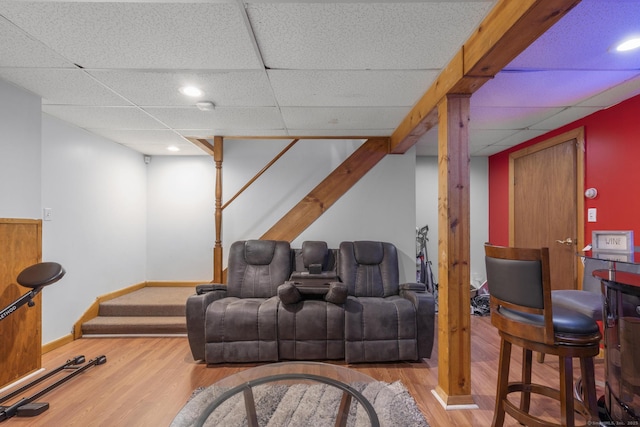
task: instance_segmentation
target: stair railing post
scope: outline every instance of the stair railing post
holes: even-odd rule
[[[215,244],[213,252],[213,283],[223,283],[223,267],[222,263],[223,257],[223,249],[221,244],[222,224],[222,172],[223,150],[223,138],[220,136],[214,136],[214,159],[216,171],[215,194]]]

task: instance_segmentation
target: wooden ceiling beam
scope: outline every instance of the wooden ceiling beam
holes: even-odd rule
[[[392,134],[390,149],[392,153],[401,154],[407,151],[430,129],[438,124],[437,105],[446,94],[472,94],[499,72],[541,35],[581,1],[579,0],[500,0],[480,25],[417,103]]]
[[[208,139],[202,138],[197,138],[187,137],[188,140],[195,145],[211,156],[214,157],[216,154],[214,147]],[[210,138],[213,139],[214,137]]]
[[[259,238],[263,240],[285,240],[291,242],[296,238],[328,209],[379,162],[388,154],[389,137],[376,137],[366,141],[341,164],[313,189],[307,195],[264,234]]]

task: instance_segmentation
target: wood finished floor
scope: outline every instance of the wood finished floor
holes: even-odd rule
[[[14,417],[6,422],[13,426],[62,426],[149,427],[168,426],[194,390],[199,387],[211,385],[220,379],[257,364],[209,366],[194,362],[190,354],[186,338],[88,338],[74,341],[43,356],[43,369],[53,369],[72,357],[81,354],[88,360],[103,354],[107,357],[107,364],[93,367],[38,400],[50,403],[50,410],[34,418]],[[472,317],[472,395],[479,409],[446,411],[437,401],[431,392],[437,384],[437,348],[431,358],[418,363],[363,364],[347,365],[343,362],[336,363],[362,372],[378,380],[389,382],[400,380],[405,384],[432,427],[467,426],[487,427],[491,425],[494,404],[499,338],[488,317]],[[533,381],[557,387],[557,357],[548,357],[544,364],[535,363]],[[558,412],[553,401],[544,398],[533,400],[532,405],[536,412],[557,420]],[[512,371],[519,372],[521,351],[513,349]],[[596,361],[596,381],[603,381],[604,364]],[[507,415],[505,426],[514,427],[520,425]],[[43,386],[24,392],[29,397]]]

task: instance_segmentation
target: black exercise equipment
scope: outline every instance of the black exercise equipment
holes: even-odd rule
[[[56,374],[64,370],[71,369],[77,369],[76,365],[79,365],[85,362],[85,357],[82,355],[80,355],[68,360],[62,365],[39,377],[31,381],[18,389],[14,390],[6,395],[0,397],[0,404],[15,397],[32,387],[47,379]],[[5,409],[0,406],[0,410]]]
[[[14,416],[23,417],[31,417],[41,414],[49,408],[49,404],[45,402],[35,402],[37,399],[93,366],[101,365],[107,362],[106,355],[99,356],[89,361],[81,367],[76,366],[85,363],[85,357],[81,355],[68,360],[64,364],[41,376],[0,398],[0,404],[17,396],[26,390],[62,371],[72,369],[73,371],[60,379],[31,396],[23,398],[9,406],[0,406],[0,423]],[[35,304],[33,299],[43,288],[60,280],[65,274],[65,270],[60,264],[53,262],[42,262],[26,268],[19,273],[17,281],[20,285],[31,289],[0,312],[0,321],[4,319],[26,303],[30,308]]]
[[[49,404],[45,402],[34,402],[39,398],[93,366],[97,366],[106,363],[106,356],[102,355],[90,360],[86,364],[79,368],[75,368],[74,371],[36,393],[32,396],[23,398],[10,406],[4,407],[0,407],[0,422],[4,421],[14,416],[23,417],[32,417],[41,414],[49,408]],[[71,366],[74,361],[82,359],[84,362],[84,356],[78,356],[50,373],[44,376],[49,377],[55,373]],[[38,379],[21,389],[11,393],[11,398],[19,392],[41,381],[41,379]],[[3,396],[3,401],[6,400]]]
[[[0,322],[8,316],[26,303],[31,308],[34,304],[33,299],[44,287],[54,283],[61,279],[65,274],[65,270],[60,264],[53,262],[43,262],[31,266],[24,269],[18,276],[17,281],[20,285],[32,289],[20,297],[0,312]]]

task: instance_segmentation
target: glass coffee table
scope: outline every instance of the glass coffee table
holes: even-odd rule
[[[374,382],[373,378],[354,370],[332,364],[313,362],[285,362],[264,365],[246,370],[227,377],[213,384],[219,391],[202,411],[193,426],[226,425],[231,422],[225,416],[240,419],[250,427],[255,427],[266,424],[265,420],[278,414],[273,408],[282,404],[287,399],[293,407],[278,415],[283,418],[275,421],[279,426],[284,420],[291,421],[296,417],[295,411],[299,410],[303,412],[326,411],[326,414],[318,415],[323,421],[331,420],[332,424],[322,423],[326,425],[346,426],[349,418],[366,416],[372,427],[378,427],[380,423],[374,408],[358,389],[363,389],[366,384]],[[282,393],[293,393],[288,396]]]

